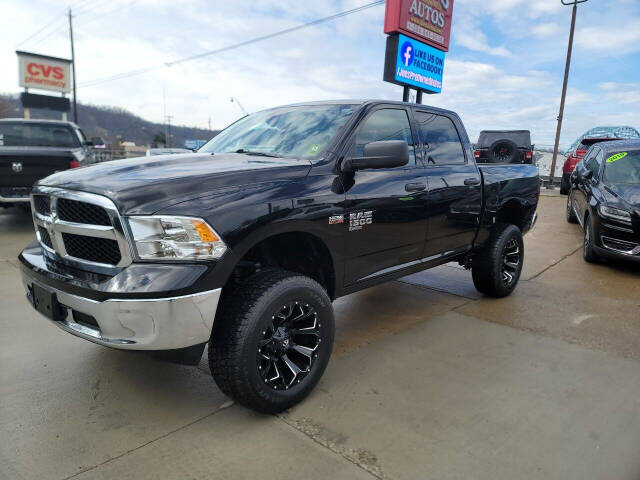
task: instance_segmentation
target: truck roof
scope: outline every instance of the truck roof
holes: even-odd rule
[[[328,105],[355,105],[359,106],[381,104],[399,105],[429,109],[429,110],[451,115],[458,115],[453,111],[425,104],[420,104],[408,102],[380,99],[345,99],[339,100],[335,99],[333,100],[312,101],[306,102],[298,102],[291,104],[276,106],[266,109],[295,106]]]
[[[49,124],[55,124],[76,127],[78,126],[74,123],[69,121],[46,119],[36,119],[14,118],[4,118],[0,119],[0,123],[9,123],[7,122],[15,123],[19,122],[20,123],[27,123],[40,124],[44,123]]]

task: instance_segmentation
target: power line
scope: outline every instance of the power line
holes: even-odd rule
[[[134,76],[169,67],[179,64],[224,52],[283,35],[306,28],[314,26],[340,18],[380,5],[384,4],[385,0],[379,0],[345,11],[282,30],[216,49],[185,57],[157,65],[121,73],[88,81],[79,85],[81,87],[86,87]]]
[[[44,31],[53,24],[58,22],[62,19],[63,20],[65,19],[61,15],[57,15],[41,28],[31,35],[16,45],[16,48],[22,45],[37,36]]]

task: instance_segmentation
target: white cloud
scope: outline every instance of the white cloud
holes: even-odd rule
[[[560,27],[557,23],[549,22],[544,23],[539,23],[531,27],[531,33],[536,36],[545,38],[546,37],[550,37],[560,32]]]
[[[614,26],[609,24],[601,25],[596,25],[579,28],[576,33],[576,45],[593,52],[594,51],[612,53],[632,52],[640,50],[640,19],[634,19],[629,21],[621,22]]]

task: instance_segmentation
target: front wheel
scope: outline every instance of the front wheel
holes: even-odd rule
[[[524,246],[521,231],[514,225],[498,225],[481,251],[472,259],[472,277],[476,289],[485,295],[498,298],[510,295],[518,283],[522,269],[524,258]]]
[[[311,278],[282,270],[270,270],[258,273],[248,279],[225,299],[217,316],[209,347],[209,364],[213,377],[220,389],[238,403],[262,413],[278,413],[300,402],[315,386],[326,368],[332,349],[334,334],[334,319],[331,301],[323,288]]]
[[[596,263],[598,259],[597,255],[594,248],[594,229],[592,220],[590,215],[588,215],[585,220],[584,229],[583,252],[583,257],[586,262],[592,263]]]

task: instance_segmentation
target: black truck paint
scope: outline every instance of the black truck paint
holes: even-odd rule
[[[0,206],[7,206],[15,204],[28,205],[31,188],[37,182],[55,172],[60,171],[90,163],[90,155],[85,137],[77,126],[71,122],[50,120],[8,119],[0,119]],[[49,132],[57,131],[62,136],[58,146],[53,141],[46,144],[38,144],[37,137],[27,139],[21,136],[12,136],[12,130],[26,128],[37,129],[40,125]]]
[[[97,269],[72,267],[43,254],[36,241],[19,256],[24,277],[44,287],[97,301],[166,299],[221,289],[221,306],[212,338],[233,309],[233,294],[258,273],[265,275],[272,269],[296,273],[317,282],[331,299],[453,260],[486,273],[490,267],[489,248],[507,234],[515,251],[523,248],[519,235],[526,233],[535,221],[539,190],[538,168],[531,165],[476,165],[468,136],[458,116],[453,112],[420,105],[384,101],[332,102],[351,105],[354,112],[314,159],[273,158],[245,153],[199,153],[123,160],[99,164],[69,172],[61,172],[40,181],[38,186],[85,192],[107,197],[114,203],[122,219],[138,214],[201,217],[221,236],[229,250],[216,262],[165,262],[136,260],[125,268]],[[405,112],[411,124],[411,163],[400,167],[349,171],[345,166],[355,134],[376,111],[397,110]],[[427,139],[433,120],[452,122],[457,140],[446,139],[439,146],[437,134]],[[244,404],[262,411],[275,411],[300,400],[303,393],[292,399],[248,401]],[[479,275],[473,277],[480,290],[491,291]],[[521,270],[522,252],[517,274],[506,295],[514,288]],[[221,386],[225,392],[236,398],[243,395]],[[449,152],[459,152],[449,165]],[[128,232],[125,219],[119,227]],[[135,349],[135,345],[112,346]],[[304,104],[290,108],[308,108]]]

